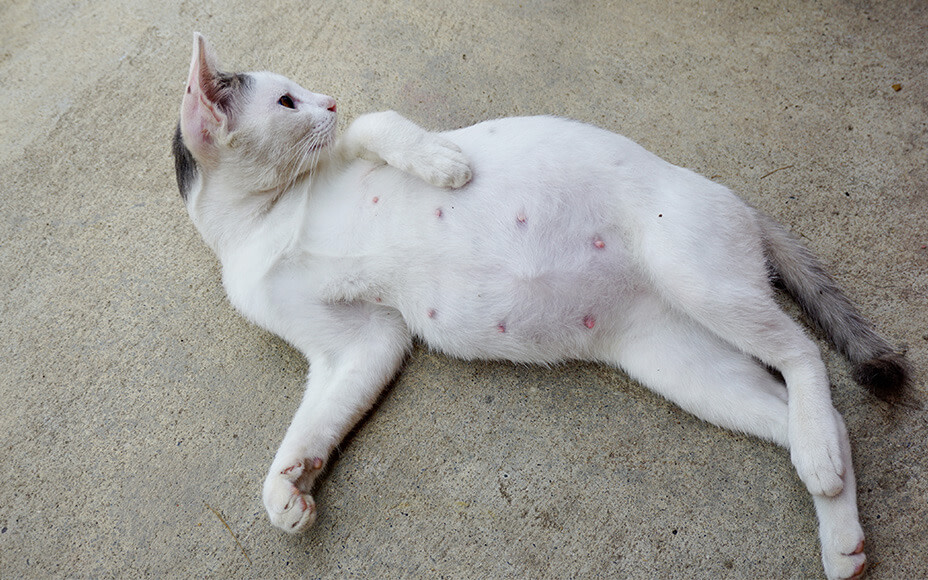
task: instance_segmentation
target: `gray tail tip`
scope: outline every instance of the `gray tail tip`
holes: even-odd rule
[[[874,395],[883,400],[892,402],[900,397],[908,384],[910,371],[909,364],[902,354],[889,352],[877,356],[871,359],[856,364],[853,370],[853,377],[856,382],[868,388]]]

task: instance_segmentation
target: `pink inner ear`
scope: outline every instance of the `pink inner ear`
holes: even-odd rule
[[[214,142],[213,135],[220,125],[219,121],[211,105],[203,96],[197,86],[188,87],[188,91],[183,100],[181,115],[181,125],[186,144],[197,157],[209,156]]]
[[[198,158],[207,159],[215,157],[214,134],[222,127],[226,120],[225,116],[209,96],[215,92],[216,71],[213,57],[204,39],[196,34],[186,91],[181,109],[181,125],[186,144]]]
[[[204,97],[201,93],[200,98],[200,108],[204,111],[204,115],[208,115],[216,125],[221,125],[225,117],[219,112],[215,104]]]

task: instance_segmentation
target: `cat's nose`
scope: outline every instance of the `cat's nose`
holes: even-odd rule
[[[328,97],[324,97],[322,100],[321,106],[332,112],[336,112],[336,102],[334,98]]]

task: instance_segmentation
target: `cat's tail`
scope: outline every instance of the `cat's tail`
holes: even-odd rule
[[[853,378],[860,384],[867,387],[877,396],[883,399],[894,399],[900,395],[908,382],[910,369],[907,360],[875,331],[871,323],[864,318],[850,300],[840,289],[815,256],[772,218],[757,211],[758,221],[762,233],[766,258],[785,288],[803,310],[825,333],[839,350],[853,365]]]

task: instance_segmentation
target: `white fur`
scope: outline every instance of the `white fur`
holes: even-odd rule
[[[301,531],[316,518],[310,489],[326,458],[398,370],[415,336],[431,347],[457,357],[551,363],[568,359],[596,360],[619,367],[646,386],[707,421],[788,446],[800,477],[813,495],[820,522],[824,567],[829,578],[848,578],[861,570],[864,560],[847,432],[830,400],[829,385],[817,348],[772,300],[755,212],[723,186],[661,160],[624,137],[586,125],[550,117],[500,119],[436,136],[391,112],[361,116],[337,142],[331,101],[270,73],[251,73],[255,86],[238,108],[197,146],[195,90],[184,98],[184,139],[199,164],[199,177],[186,200],[192,220],[222,262],[224,286],[233,305],[252,321],[279,335],[306,355],[311,364],[305,395],[273,461],[264,485],[264,501],[273,524],[289,532]],[[190,74],[195,84],[210,55],[198,37]],[[276,101],[285,92],[300,101],[296,111],[282,107]],[[781,371],[787,386],[774,379],[758,360]],[[309,133],[321,146],[306,150],[298,144]]]

